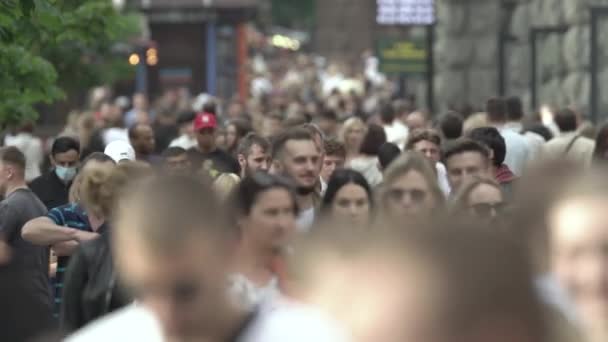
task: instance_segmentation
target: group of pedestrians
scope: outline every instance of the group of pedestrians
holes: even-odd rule
[[[71,341],[237,341],[258,342],[291,341],[579,341],[600,342],[608,340],[608,222],[604,208],[608,205],[608,188],[602,168],[608,158],[608,143],[605,125],[592,140],[580,132],[581,118],[573,109],[557,110],[548,124],[525,115],[519,98],[489,98],[482,112],[470,116],[454,111],[434,116],[406,105],[408,101],[385,99],[366,114],[348,109],[346,104],[358,102],[355,93],[330,92],[330,105],[309,109],[287,105],[285,116],[267,112],[261,119],[247,112],[255,107],[231,105],[225,114],[213,99],[196,110],[168,116],[171,106],[151,111],[144,96],[137,94],[132,111],[117,112],[110,101],[101,102],[93,116],[95,129],[56,137],[50,145],[49,169],[28,180],[28,171],[42,165],[22,143],[0,148],[0,298],[0,341],[26,341],[60,339]]]

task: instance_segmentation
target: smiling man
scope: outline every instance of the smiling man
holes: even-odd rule
[[[315,143],[314,139],[308,130],[300,128],[295,128],[285,132],[275,140],[273,147],[273,167],[276,173],[281,174],[291,179],[294,183],[297,189],[297,199],[300,212],[297,222],[297,227],[300,232],[307,232],[313,224],[316,214],[317,204],[319,203],[318,196],[315,191],[320,172],[319,165],[321,154]]]

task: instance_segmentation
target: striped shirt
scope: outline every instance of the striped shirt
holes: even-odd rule
[[[83,207],[76,203],[68,203],[68,204],[51,209],[46,215],[57,225],[87,231],[92,231],[87,214]],[[69,262],[69,256],[58,256],[56,275],[53,282],[54,296],[54,313],[58,315],[61,307],[62,291],[65,272]]]

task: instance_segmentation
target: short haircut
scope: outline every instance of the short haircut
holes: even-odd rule
[[[241,155],[248,156],[251,151],[251,148],[255,145],[259,146],[262,150],[266,153],[270,152],[271,146],[270,142],[265,138],[253,132],[248,134],[242,138],[236,151],[237,155]]]
[[[469,152],[479,153],[486,161],[489,161],[490,157],[488,148],[480,143],[469,138],[460,138],[447,146],[443,153],[443,159],[445,163],[453,156]]]
[[[306,140],[314,142],[313,136],[311,134],[308,130],[300,127],[295,127],[297,128],[292,128],[285,131],[276,137],[273,143],[272,154],[272,159],[277,159],[284,151],[286,144],[290,141],[301,141]]]
[[[253,129],[250,121],[246,119],[242,118],[236,118],[238,119],[231,120],[228,124],[227,126],[233,125],[235,127],[236,131],[237,138],[241,138],[253,131]]]
[[[138,128],[145,126],[151,127],[150,125],[141,123],[137,123],[130,126],[128,130],[128,136],[130,139],[134,139],[137,138],[137,132]]]
[[[165,149],[162,153],[162,158],[165,159],[180,156],[184,154],[187,154],[187,152],[184,148],[176,146],[175,146]]]
[[[115,161],[109,156],[102,152],[93,152],[83,160],[82,165],[83,167],[88,163],[92,161],[101,162],[99,163],[111,162],[115,164]]]
[[[119,201],[115,224],[116,229],[114,235],[117,239],[126,234],[137,237],[151,249],[161,252],[172,253],[182,248],[185,243],[195,237],[201,237],[212,242],[215,247],[220,241],[225,243],[236,240],[237,236],[232,229],[226,229],[221,202],[216,200],[211,188],[201,180],[191,177],[159,175],[151,177],[139,182],[132,184]]]
[[[306,123],[302,125],[302,129],[303,128],[309,131],[312,136],[319,136],[324,143],[326,137],[325,136],[324,132],[321,130],[319,126],[313,123]]]
[[[523,104],[520,98],[515,96],[507,98],[506,105],[507,119],[513,121],[520,121],[524,117],[524,113]]]
[[[400,148],[396,145],[392,143],[386,142],[380,148],[378,154],[378,159],[381,166],[383,170],[387,169],[392,162],[400,156],[402,152]]]
[[[395,111],[393,106],[389,104],[384,104],[386,105],[383,105],[380,111],[380,117],[381,121],[385,124],[389,124],[393,122],[395,118]]]
[[[71,150],[75,150],[76,152],[80,153],[80,145],[79,141],[75,138],[67,136],[57,137],[53,143],[51,149],[51,156],[54,156],[58,154],[67,152]]]
[[[23,171],[25,171],[26,165],[26,159],[24,155],[17,147],[11,146],[0,148],[0,159],[3,163],[12,165],[18,168]]]
[[[578,125],[577,122],[577,118],[576,113],[572,110],[568,108],[563,108],[554,113],[554,120],[561,132],[571,132],[576,131]]]
[[[493,154],[493,164],[497,167],[501,166],[504,162],[506,154],[506,144],[504,139],[498,130],[494,127],[479,127],[481,128],[476,128],[469,132],[468,137],[475,141],[485,145],[492,150]]]
[[[371,156],[377,156],[380,148],[387,140],[386,134],[384,128],[378,125],[372,124],[368,126],[367,132],[363,140],[359,151],[363,154]]]
[[[486,103],[486,112],[490,121],[495,122],[502,122],[506,121],[507,117],[506,113],[507,109],[506,104],[504,99],[500,98],[490,98]]]
[[[411,133],[406,144],[406,149],[409,150],[413,149],[415,145],[419,142],[424,141],[428,141],[435,144],[439,147],[441,146],[441,138],[438,132],[432,129],[419,129],[421,130],[416,130]]]
[[[441,131],[443,135],[446,139],[453,140],[461,137],[463,133],[463,127],[464,121],[462,115],[457,112],[451,111],[442,115],[439,119],[438,123],[438,127]]]
[[[346,152],[344,144],[340,142],[336,139],[327,139],[329,140],[325,140],[324,145],[325,155],[328,156],[333,156],[345,158],[346,156]]]

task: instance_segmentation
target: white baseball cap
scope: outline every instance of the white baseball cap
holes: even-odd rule
[[[120,140],[116,140],[108,144],[105,149],[103,153],[111,158],[117,163],[118,163],[124,160],[135,161],[136,157],[135,152],[132,146],[128,142]]]

